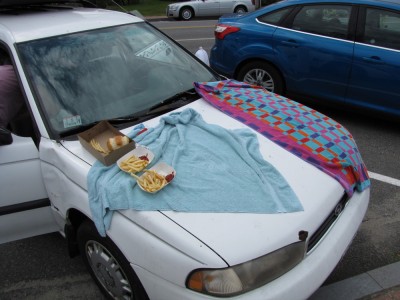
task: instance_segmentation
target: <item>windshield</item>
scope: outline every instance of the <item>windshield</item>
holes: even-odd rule
[[[144,23],[131,24],[32,41],[17,45],[19,52],[33,91],[41,108],[48,127],[53,134],[58,135],[97,121],[124,117],[143,111],[177,94],[193,88],[193,81],[215,81],[214,74],[165,36],[148,24]]]

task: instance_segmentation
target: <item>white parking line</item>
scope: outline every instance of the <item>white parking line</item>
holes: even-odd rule
[[[215,25],[205,25],[203,26],[187,26],[171,27],[159,27],[159,29],[163,31],[166,30],[174,30],[185,29],[189,29],[206,28],[215,28]]]
[[[175,40],[178,42],[187,41],[191,41],[206,40],[213,40],[216,38],[197,38],[195,39],[179,39]]]
[[[398,179],[397,179],[383,175],[379,174],[369,171],[368,173],[370,178],[380,181],[400,187],[400,180]]]

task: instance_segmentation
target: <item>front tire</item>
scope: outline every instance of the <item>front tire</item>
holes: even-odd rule
[[[179,15],[180,15],[180,19],[186,21],[187,21],[193,18],[194,14],[194,12],[192,8],[188,7],[185,7],[181,9]]]
[[[234,9],[234,13],[242,14],[247,12],[247,9],[243,6],[239,6]]]
[[[251,84],[263,87],[269,91],[279,94],[282,94],[284,89],[284,83],[282,77],[277,69],[268,63],[263,61],[256,61],[254,62],[250,62],[240,69],[237,76],[237,80],[245,82]]]
[[[93,223],[87,221],[80,226],[77,233],[77,237],[79,249],[85,264],[96,283],[105,296],[110,299],[126,299],[143,300],[148,299],[147,295],[139,279],[124,256],[115,244],[107,237],[104,238],[99,235]]]

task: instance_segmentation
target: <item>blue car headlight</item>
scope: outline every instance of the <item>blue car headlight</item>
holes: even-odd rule
[[[264,285],[272,281],[290,270],[299,263],[301,262],[305,255],[306,247],[306,242],[297,242],[250,261],[223,269],[199,269],[195,270],[189,274],[186,285],[190,289],[198,292],[215,296],[225,297],[244,293]]]

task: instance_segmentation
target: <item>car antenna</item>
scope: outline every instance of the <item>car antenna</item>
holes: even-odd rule
[[[140,18],[144,20],[145,18],[140,12],[136,10],[130,11],[129,11],[122,6],[114,0],[110,0],[111,2],[120,8],[120,9],[129,14],[131,14]]]
[[[111,2],[122,10],[126,12],[127,13],[129,13],[129,11],[128,11],[122,6],[114,0],[108,0]]]

